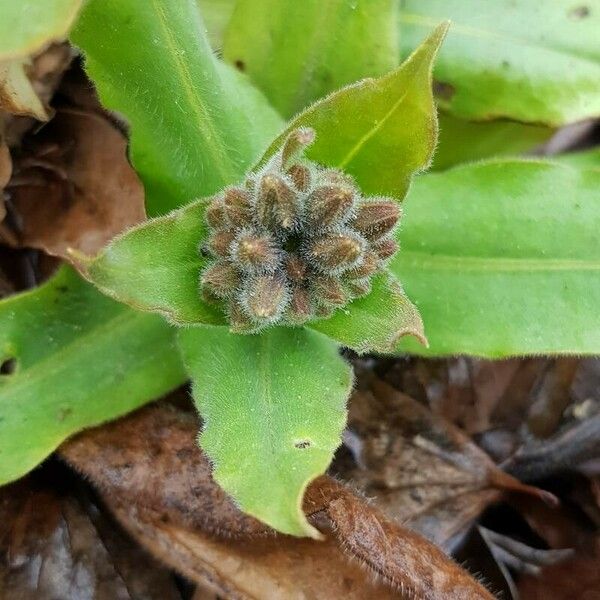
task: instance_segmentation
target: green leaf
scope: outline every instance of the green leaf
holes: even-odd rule
[[[568,0],[529,0],[525,1],[499,0],[482,5],[478,0],[403,0],[399,22],[402,56],[406,56],[421,37],[443,19],[450,19],[452,23],[448,37],[436,63],[434,78],[439,82],[437,95],[441,106],[459,117],[469,119],[486,119],[506,117],[527,122],[544,123],[555,126],[600,115],[600,45],[597,40],[600,27],[600,3],[596,0],[578,3]]]
[[[403,292],[401,287],[392,275],[379,275],[373,279],[372,290],[369,295],[355,300],[346,307],[339,310],[329,319],[310,323],[310,328],[323,333],[342,344],[360,353],[371,351],[384,353],[393,351],[401,337],[412,334],[421,344],[426,344],[422,321],[418,311]]]
[[[461,163],[495,157],[508,156],[515,156],[531,150],[548,140],[554,133],[553,129],[546,127],[505,120],[500,120],[481,122],[463,120],[446,113],[439,113],[439,139],[431,170],[443,170]]]
[[[0,5],[0,61],[24,57],[42,50],[45,46],[66,36],[73,23],[83,0],[1,0]]]
[[[413,173],[423,169],[428,165],[435,146],[437,122],[431,89],[431,73],[433,61],[447,29],[447,24],[443,24],[396,70],[379,79],[368,79],[342,89],[310,107],[291,122],[286,129],[270,146],[261,162],[273,155],[291,130],[304,126],[315,128],[317,135],[316,141],[307,151],[307,157],[328,166],[342,169],[352,175],[366,194],[383,194],[402,199],[407,191]]]
[[[199,275],[206,262],[198,251],[201,240],[206,236],[206,226],[204,216],[206,201],[200,200],[162,217],[155,218],[129,230],[106,246],[95,259],[88,264],[87,273],[89,280],[106,294],[139,310],[158,312],[172,323],[180,325],[204,323],[223,324],[223,316],[220,310],[202,301],[199,290]]]
[[[289,117],[331,91],[367,76],[380,76],[394,68],[398,62],[399,47],[397,26],[398,6],[396,0],[295,0],[238,0],[224,41],[224,58],[248,74],[259,88],[263,90],[272,103],[284,116]]]
[[[552,157],[552,159],[563,164],[584,169],[600,169],[600,148],[596,147],[588,150],[568,153]]]
[[[222,47],[224,35],[235,6],[237,0],[197,0],[206,28],[207,35],[212,47],[216,50],[220,50]]]
[[[125,115],[131,124],[131,146],[132,160],[145,185],[148,211],[150,215],[160,214],[198,197],[211,194],[239,178],[281,127],[281,120],[257,90],[253,89],[244,77],[216,60],[205,37],[203,24],[195,0],[88,0],[70,38],[85,52],[87,71],[97,85],[102,102],[108,107]]]
[[[499,160],[465,166],[417,178],[405,202],[405,214],[400,234],[401,249],[390,266],[421,313],[430,345],[427,354],[434,355],[467,354],[488,357],[540,354],[600,354],[600,328],[597,323],[600,303],[600,209],[598,203],[600,172],[596,170],[579,170],[547,161]],[[424,353],[423,348],[406,339],[399,348]]]
[[[83,428],[93,426],[122,415],[167,392],[183,382],[185,375],[175,344],[174,331],[159,317],[135,312],[104,297],[83,281],[70,269],[62,268],[49,282],[30,292],[10,297],[0,302],[0,362],[15,369],[13,373],[0,375],[0,485],[21,477],[45,458],[67,437]]]
[[[204,420],[204,429],[200,437],[200,444],[213,462],[215,479],[236,501],[243,510],[282,532],[294,535],[318,537],[318,533],[306,520],[301,508],[303,493],[308,483],[327,468],[345,425],[345,403],[352,384],[351,369],[338,354],[336,345],[318,333],[303,329],[273,328],[260,335],[248,336],[235,335],[220,327],[180,329],[179,337],[185,363],[193,381],[193,393],[198,410]]]

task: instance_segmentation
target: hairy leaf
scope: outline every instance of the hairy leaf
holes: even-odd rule
[[[600,219],[597,198],[600,174],[597,170],[581,170],[545,161],[498,160],[456,168],[443,173],[426,175],[417,179],[405,204],[405,215],[400,235],[401,249],[390,267],[401,280],[407,294],[416,304],[422,315],[431,355],[468,354],[490,357],[531,354],[597,354],[600,350],[600,329],[597,322],[597,308],[600,303],[600,245],[597,238]],[[425,349],[407,340],[400,347],[422,353]]]
[[[3,0],[0,10],[2,16],[0,22],[0,61],[26,56],[41,50],[49,43],[65,37],[74,21],[83,0],[45,0],[41,2],[37,0]]]
[[[0,484],[16,479],[35,466],[56,448],[66,437],[79,430],[119,416],[163,394],[182,382],[185,376],[173,338],[173,331],[159,317],[137,313],[104,297],[83,281],[70,269],[64,268],[47,283],[34,291],[8,298],[0,303],[0,355],[3,367],[0,377]]]
[[[569,165],[580,168],[589,169],[600,169],[600,148],[596,147],[588,150],[569,153],[553,157],[553,159],[563,164]]]
[[[367,76],[379,76],[394,68],[397,64],[399,52],[398,31],[396,25],[399,5],[393,0],[302,0],[242,0],[237,3],[225,37],[223,57],[242,71],[247,72],[259,88],[263,90],[277,110],[285,116],[290,117],[327,93]]]
[[[448,26],[444,24],[438,27],[399,68],[378,79],[366,79],[336,92],[308,108],[291,122],[286,129],[271,145],[262,160],[268,158],[278,149],[289,132],[298,127],[313,127],[317,134],[316,142],[307,150],[307,157],[328,166],[339,168],[351,174],[365,193],[390,195],[402,200],[407,191],[412,175],[429,165],[435,145],[437,133],[437,119],[431,91],[431,75],[432,65]]]
[[[141,0],[90,0],[84,7],[70,39],[84,51],[87,71],[95,82],[105,106],[123,113],[131,124],[131,158],[145,185],[148,214],[160,214],[198,197],[211,194],[239,178],[281,126],[281,120],[260,94],[239,74],[215,59],[205,38],[204,27],[195,1]]]
[[[600,24],[600,5],[597,0],[577,3],[570,0],[554,0],[550,3],[543,0],[498,0],[483,6],[475,0],[402,0],[399,23],[402,56],[408,55],[419,39],[442,20],[451,19],[452,25],[447,39],[436,63],[434,75],[438,82],[437,97],[442,107],[463,118],[480,119],[507,117],[528,122],[558,125],[600,115],[600,46],[597,41]]]
[[[294,535],[319,536],[307,522],[302,511],[302,497],[309,482],[326,469],[337,446],[345,423],[345,402],[352,383],[351,369],[337,353],[337,346],[322,335],[305,329],[273,328],[258,336],[238,336],[218,327],[180,329],[179,338],[186,366],[192,377],[195,402],[205,422],[199,442],[214,464],[214,479],[233,497],[242,509],[280,531]]]

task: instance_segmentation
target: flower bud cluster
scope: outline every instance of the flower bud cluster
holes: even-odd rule
[[[201,274],[200,286],[203,299],[223,303],[233,331],[251,333],[270,325],[300,325],[312,320],[327,317],[353,299],[369,293],[371,278],[398,249],[393,234],[400,216],[400,208],[396,202],[388,198],[362,196],[352,178],[337,170],[324,168],[305,159],[302,152],[314,139],[313,129],[297,129],[290,134],[283,146],[260,171],[249,174],[242,185],[228,188],[213,198],[205,211],[210,236],[200,251],[213,258]]]

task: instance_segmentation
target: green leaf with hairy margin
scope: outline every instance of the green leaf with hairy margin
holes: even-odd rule
[[[203,323],[214,324],[224,324],[222,311],[200,300],[199,275],[206,263],[198,250],[206,234],[204,213],[207,201],[202,199],[166,215],[144,222],[112,240],[87,267],[87,276],[91,282],[108,295],[137,309],[160,313],[172,323],[182,325]]]
[[[551,157],[551,159],[560,163],[563,164],[584,169],[600,169],[600,148],[596,147],[591,149],[582,151],[571,152]]]
[[[505,117],[528,122],[543,123],[555,126],[600,115],[600,0],[577,2],[570,0],[497,0],[483,4],[477,0],[402,0],[399,21],[402,56],[408,55],[418,40],[442,20],[449,19],[453,22],[447,39],[436,63],[434,75],[439,84],[437,97],[441,106],[459,117],[478,120]]]
[[[308,483],[327,468],[335,449],[340,443],[346,415],[345,403],[352,384],[351,369],[339,355],[335,344],[317,332],[294,328],[273,328],[259,335],[241,336],[229,333],[226,328],[206,326],[179,330],[179,338],[186,366],[193,379],[193,393],[198,410],[205,422],[199,443],[213,462],[215,479],[237,502],[242,509],[280,531],[293,535],[318,537],[318,532],[307,522],[302,510],[302,497]]]
[[[50,281],[32,291],[10,297],[0,302],[0,361],[14,368],[14,372],[0,375],[0,485],[21,477],[45,458],[67,437],[83,428],[93,426],[122,415],[167,392],[183,382],[186,377],[175,342],[174,331],[158,316],[137,313],[105,297],[83,281],[71,270],[64,266]]]
[[[374,277],[372,284],[372,290],[369,295],[355,300],[348,306],[339,310],[329,319],[310,323],[310,328],[323,333],[340,343],[360,353],[371,351],[384,353],[393,351],[399,339],[407,335],[412,335],[422,344],[426,344],[422,321],[418,311],[405,295],[396,279],[392,276],[385,274]]]
[[[379,79],[367,79],[344,88],[311,106],[289,123],[287,128],[269,147],[261,164],[278,149],[289,132],[298,127],[313,127],[317,134],[316,141],[307,151],[307,157],[330,167],[340,168],[353,176],[363,191],[370,195],[383,194],[403,199],[413,174],[427,167],[435,147],[437,128],[436,113],[431,90],[431,74],[433,62],[449,25],[441,24],[400,67]]]
[[[82,4],[82,0],[0,0],[0,61],[24,57],[42,50],[45,46],[66,36],[73,23]]]
[[[498,120],[481,122],[473,121],[468,121],[454,117],[450,114],[442,112],[439,116],[439,130],[438,143],[431,168],[431,170],[443,170],[461,163],[503,156],[515,156],[532,150],[537,146],[549,140],[555,131],[548,127],[505,120]]]
[[[398,4],[396,0],[291,0],[238,0],[225,37],[223,49],[224,58],[248,74],[259,88],[263,90],[277,110],[286,117],[290,117],[327,93],[367,76],[380,76],[397,66],[399,51],[397,24]]]
[[[600,172],[592,169],[581,170],[547,161],[498,160],[455,168],[438,174],[428,174],[416,179],[405,202],[405,214],[400,234],[401,249],[390,268],[401,280],[407,294],[417,305],[422,315],[430,348],[426,353],[433,355],[468,354],[487,357],[541,354],[600,354],[600,328],[598,317],[600,302],[600,207],[598,203]],[[398,347],[425,354],[423,348],[406,339]]]
[[[211,194],[239,178],[282,125],[280,118],[256,89],[240,74],[220,62],[213,56],[205,36],[204,27],[195,0],[88,0],[71,35],[71,40],[85,52],[87,71],[96,84],[103,104],[125,115],[131,126],[131,148],[132,160],[145,185],[147,206],[149,214],[160,214],[198,197]]]

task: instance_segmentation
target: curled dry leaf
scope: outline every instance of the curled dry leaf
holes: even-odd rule
[[[195,443],[197,427],[194,416],[171,407],[158,405],[147,408],[123,420],[81,434],[60,447],[62,456],[96,485],[123,525],[153,553],[189,577],[230,598],[393,598],[402,587],[421,598],[491,598],[486,590],[430,543],[390,522],[384,516],[330,478],[319,478],[310,486],[305,509],[312,515],[315,526],[334,531],[337,544],[275,535],[258,522],[239,512],[211,478],[209,462]],[[368,566],[386,585],[373,583],[371,576],[346,562],[340,548],[348,556]]]
[[[486,507],[500,498],[503,491],[522,491],[552,502],[553,496],[540,490],[522,484],[496,467],[490,457],[473,443],[464,432],[440,416],[435,416],[423,405],[378,379],[374,379],[368,389],[357,391],[350,401],[349,427],[345,442],[353,451],[358,466],[344,469],[339,474],[349,479],[370,497],[374,496],[374,503],[393,519],[419,532],[439,545],[450,547],[453,537],[464,532]]]
[[[145,216],[143,188],[135,172],[128,162],[126,154],[126,140],[122,133],[102,115],[93,112],[75,109],[60,109],[52,121],[44,128],[25,139],[22,154],[15,163],[13,177],[8,189],[21,229],[18,236],[20,245],[42,249],[50,254],[70,260],[69,248],[92,255],[120,231],[142,220]]]
[[[0,489],[0,596],[13,600],[48,600],[63,599],[127,600],[134,598],[149,600],[176,600],[179,596],[168,572],[142,553],[114,529],[112,522],[107,528],[101,524],[102,516],[95,511],[88,512],[80,502],[73,497],[36,485],[28,479]],[[131,567],[130,560],[136,560],[135,571]],[[105,533],[109,533],[111,539],[106,539]]]

